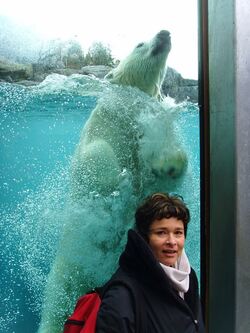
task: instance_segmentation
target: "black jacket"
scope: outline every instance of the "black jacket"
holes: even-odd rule
[[[140,235],[129,229],[126,247],[119,260],[120,267],[114,277],[121,279],[127,276],[136,280],[141,292],[143,304],[143,308],[146,313],[146,321],[147,333],[204,333],[204,328],[201,313],[198,291],[198,283],[196,275],[192,268],[190,275],[190,287],[183,300],[172,286],[170,281],[167,277],[162,268],[155,258],[150,248]],[[97,321],[96,333],[135,333],[135,317],[134,306],[131,294],[126,287],[117,285],[108,290],[105,294],[98,314]]]

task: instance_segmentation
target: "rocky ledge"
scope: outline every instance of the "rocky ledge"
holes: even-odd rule
[[[27,86],[35,85],[44,80],[46,76],[52,73],[56,73],[68,76],[77,73],[87,75],[92,75],[98,78],[103,79],[106,74],[112,69],[111,67],[102,65],[94,66],[85,66],[78,69],[66,67],[62,68],[46,68],[38,64],[20,64],[9,61],[3,58],[0,58],[0,81],[14,83],[16,83]],[[174,98],[178,103],[187,100],[197,104],[198,100],[198,80],[185,79],[174,69],[168,66],[162,87],[162,91],[164,95]]]
[[[198,80],[188,79],[184,79],[180,73],[179,73],[174,69],[170,67],[168,67],[166,73],[162,86],[162,90],[165,95],[174,98],[177,103],[187,100],[194,103],[198,103]]]

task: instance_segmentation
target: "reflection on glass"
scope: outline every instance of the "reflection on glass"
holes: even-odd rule
[[[71,1],[70,6],[59,1],[35,3],[30,1],[12,1],[0,5],[0,61],[1,185],[1,283],[3,292],[2,299],[0,332],[37,332],[42,315],[42,322],[49,321],[50,333],[57,332],[65,311],[70,312],[78,296],[86,289],[102,283],[116,267],[116,261],[124,243],[126,231],[133,223],[133,211],[139,200],[150,191],[169,191],[181,194],[191,209],[192,218],[189,233],[192,244],[187,243],[187,250],[193,266],[199,273],[199,139],[197,93],[197,18],[196,1],[156,1],[152,4],[128,1],[118,5],[117,1],[95,2],[83,6],[81,1]],[[157,61],[159,73],[153,78],[153,69],[145,73],[144,80],[131,79],[138,69],[134,67],[130,76],[121,83],[120,72],[111,73],[137,47],[139,64],[152,54],[166,54],[168,69],[165,78],[162,69],[166,66],[163,57]],[[95,107],[105,109],[97,124],[89,126],[90,134],[80,134]],[[171,34],[171,50],[169,53],[168,36],[161,30],[168,30]],[[58,315],[54,323],[48,314],[56,311]],[[60,292],[70,296],[70,300],[57,296]],[[83,156],[77,144],[84,141]],[[47,312],[42,310],[42,304],[46,304]],[[70,281],[66,287],[61,280]],[[96,161],[92,151],[98,152]],[[86,150],[86,141],[92,144]],[[161,93],[158,89],[163,78]],[[152,75],[147,82],[146,74]],[[128,84],[139,88],[129,88]]]

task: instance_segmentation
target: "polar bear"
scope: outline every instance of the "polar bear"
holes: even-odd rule
[[[158,190],[170,190],[169,184],[175,183],[185,172],[187,165],[187,157],[176,137],[172,124],[172,113],[162,104],[161,86],[165,73],[166,61],[171,48],[171,39],[169,31],[161,30],[151,41],[138,44],[129,56],[107,75],[106,79],[111,83],[106,89],[103,97],[99,99],[96,107],[92,112],[82,131],[79,143],[73,156],[71,172],[72,186],[72,200],[80,204],[78,210],[73,213],[64,227],[62,239],[49,275],[45,293],[42,315],[39,333],[59,333],[66,318],[72,311],[77,297],[107,279],[115,268],[116,262],[122,247],[126,230],[131,226],[135,206],[146,193]]]
[[[149,43],[139,43],[130,55],[121,62],[118,67],[111,71],[106,77],[111,83],[120,85],[120,89],[110,89],[109,93],[99,102],[83,130],[72,164],[72,171],[74,187],[74,193],[80,198],[89,193],[96,192],[103,195],[111,194],[117,188],[121,172],[125,169],[132,173],[134,185],[137,193],[142,180],[138,176],[142,167],[138,154],[139,134],[138,128],[139,116],[146,107],[132,97],[131,86],[145,93],[144,102],[151,96],[161,101],[161,85],[165,75],[166,60],[171,48],[171,40],[169,31],[161,30]],[[173,178],[178,177],[186,167],[186,154],[177,148],[175,152],[173,150],[171,156],[162,154],[159,161],[152,157],[152,172]]]

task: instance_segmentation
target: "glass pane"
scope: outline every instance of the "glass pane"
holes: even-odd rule
[[[0,332],[37,332],[41,318],[43,325],[48,320],[48,331],[57,333],[67,314],[71,313],[77,298],[87,290],[104,282],[116,268],[117,260],[126,240],[126,231],[133,226],[135,208],[145,195],[155,191],[166,191],[180,194],[190,208],[191,217],[186,246],[191,264],[199,276],[200,264],[200,241],[199,116],[197,100],[197,29],[197,0],[156,0],[152,3],[143,1],[84,1],[73,0],[69,3],[61,1],[46,1],[10,0],[0,4],[0,102],[1,144],[0,148],[1,208],[1,274],[2,298]],[[168,56],[170,46],[168,33],[164,30],[170,31],[172,46]],[[166,62],[168,67],[165,75]]]

